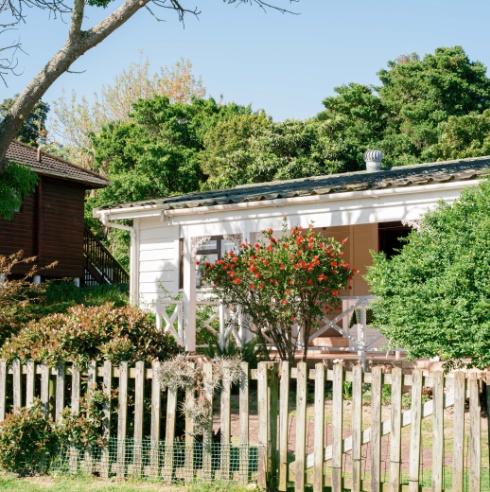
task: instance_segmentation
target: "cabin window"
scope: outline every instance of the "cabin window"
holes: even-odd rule
[[[196,260],[201,261],[204,259],[213,263],[223,258],[224,254],[232,250],[238,252],[239,248],[235,241],[225,238],[222,236],[213,236],[208,241],[201,245],[199,247],[196,252]],[[179,288],[183,289],[184,280],[183,279],[183,239],[180,239],[180,259]],[[201,287],[202,283],[198,273],[196,284],[197,287]]]
[[[404,245],[403,238],[407,237],[412,229],[408,226],[404,225],[400,222],[379,223],[379,251],[385,253],[388,258],[395,256]]]

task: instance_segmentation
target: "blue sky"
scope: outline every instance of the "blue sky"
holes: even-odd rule
[[[322,98],[333,94],[334,87],[350,82],[377,84],[376,72],[397,56],[414,52],[423,55],[441,46],[462,45],[471,59],[480,61],[490,67],[490,34],[487,26],[490,15],[490,2],[486,0],[301,0],[290,5],[299,15],[283,15],[274,11],[264,12],[255,6],[243,5],[226,5],[220,0],[187,0],[187,6],[197,5],[201,12],[199,20],[189,16],[184,28],[170,11],[162,12],[167,22],[157,22],[147,11],[141,11],[125,25],[75,63],[71,70],[84,72],[80,74],[64,74],[53,86],[43,99],[49,102],[59,97],[63,89],[70,94],[72,90],[89,98],[104,84],[109,84],[130,62],[139,60],[141,50],[149,58],[153,70],[173,64],[181,58],[190,59],[195,74],[201,77],[209,95],[242,104],[252,104],[254,109],[262,108],[277,121],[310,117],[322,110]],[[17,32],[9,32],[10,40],[20,37],[25,54],[19,53],[19,70],[22,76],[8,78],[9,87],[0,86],[0,100],[18,93],[64,42],[69,25],[59,20],[49,19],[48,13],[31,10],[25,25]],[[107,9],[89,9],[86,27],[117,6],[115,2]],[[270,0],[279,5],[289,5],[286,0]]]

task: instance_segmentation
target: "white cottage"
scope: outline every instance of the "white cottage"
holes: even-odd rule
[[[313,222],[315,228],[339,240],[348,238],[344,254],[347,261],[362,272],[353,283],[353,290],[349,293],[350,311],[356,298],[361,301],[355,305],[362,307],[369,294],[369,289],[362,277],[371,261],[371,251],[384,251],[390,255],[399,244],[397,238],[407,234],[410,221],[416,221],[441,199],[449,203],[456,199],[464,188],[476,185],[480,179],[490,172],[490,157],[475,158],[386,169],[380,169],[381,153],[377,151],[366,152],[367,170],[358,172],[242,186],[227,190],[208,191],[99,208],[93,212],[106,226],[129,230],[131,234],[130,293],[131,301],[146,306],[158,306],[161,299],[181,295],[183,312],[182,325],[174,330],[174,319],[166,318],[166,324],[189,352],[196,349],[196,304],[198,297],[195,260],[202,254],[217,258],[227,250],[244,241],[254,242],[262,229],[271,228],[280,232],[284,215],[290,228],[296,225],[306,227]],[[328,323],[310,339],[312,345],[328,344],[325,338],[313,340],[321,335],[325,337],[333,327],[338,338],[340,331],[348,345],[351,338],[345,324],[339,327],[340,314],[334,323]],[[363,339],[358,345],[352,338],[350,350],[356,350],[369,343]],[[132,226],[121,225],[118,220],[132,220]]]

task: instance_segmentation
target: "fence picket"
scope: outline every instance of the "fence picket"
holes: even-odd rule
[[[307,404],[307,386],[308,370],[306,362],[300,362],[297,366],[297,393],[296,416],[296,462],[295,485],[295,492],[304,492],[305,488],[305,470],[306,448],[306,438]]]
[[[26,380],[26,407],[28,408],[32,406],[33,404],[35,392],[35,379],[36,369],[34,361],[28,359],[26,366],[26,373],[27,371]]]
[[[194,424],[193,420],[189,412],[185,412],[185,417],[185,482],[191,482],[194,478]],[[195,397],[193,388],[187,388],[185,394],[185,403],[187,408],[193,405],[193,401]],[[193,370],[196,366],[192,363],[190,365]]]
[[[166,418],[165,441],[165,445],[164,468],[162,474],[165,481],[170,482],[172,481],[173,474],[174,452],[174,441],[177,404],[177,388],[168,388],[167,397],[167,411]]]
[[[353,367],[352,376],[352,401],[353,405],[352,414],[352,492],[361,492],[361,471],[362,431],[362,396],[363,374],[362,368],[359,364]]]
[[[145,366],[144,361],[138,361],[135,365],[135,396],[134,419],[134,436],[133,467],[132,474],[140,477],[142,469],[143,424],[144,404],[144,393],[145,371]]]
[[[88,364],[87,390],[87,398],[90,402],[92,399],[96,388],[97,368],[97,364],[95,360],[91,360]],[[85,458],[84,462],[85,468],[86,473],[91,474],[93,471],[93,451],[92,446],[88,445],[85,454]]]
[[[19,359],[15,359],[12,364],[13,380],[13,413],[18,413],[22,406],[22,371],[21,364]]]
[[[111,406],[112,375],[112,363],[109,361],[105,361],[103,368],[103,392],[104,396],[103,411],[104,418],[102,431],[103,433],[103,441],[108,444],[102,448],[101,465],[101,474],[102,478],[109,478],[109,459],[110,459],[108,446],[110,441]]]
[[[71,405],[71,411],[73,415],[78,415],[80,411],[80,398],[81,390],[80,386],[81,382],[81,375],[79,370],[72,366],[72,382]],[[79,453],[77,447],[73,444],[70,448],[70,452],[69,465],[70,473],[75,474],[78,472],[78,461]]]
[[[127,421],[128,386],[128,379],[129,375],[128,364],[127,362],[121,362],[119,368],[119,386],[118,417],[117,440],[117,474],[118,478],[124,478],[126,465],[125,461],[126,449]]]
[[[481,488],[481,410],[479,398],[479,388],[477,374],[470,372],[468,381],[470,397],[470,481],[470,488],[471,492],[479,492]]]
[[[433,389],[434,415],[433,416],[433,443],[432,452],[433,456],[432,467],[432,490],[435,492],[442,492],[443,470],[443,462],[444,430],[444,405],[443,401],[444,397],[444,376],[442,371],[438,371],[434,374]]]
[[[7,374],[8,370],[6,361],[1,359],[0,364],[0,422],[4,422],[6,415],[6,406],[7,384]]]
[[[258,440],[259,452],[258,475],[258,486],[262,488],[267,488],[268,470],[269,442],[269,417],[268,376],[268,366],[266,362],[260,362],[257,373],[258,423]]]
[[[240,453],[239,476],[240,483],[248,483],[249,468],[248,464],[249,460],[249,452],[248,448],[249,442],[249,364],[246,362],[242,362],[241,365],[242,372],[239,391],[239,414],[240,436]]]
[[[161,396],[160,371],[160,362],[156,359],[152,364],[152,375],[151,398],[151,448],[150,467],[152,476],[158,476],[159,460],[160,423],[161,415]]]
[[[49,388],[50,372],[49,367],[45,364],[41,364],[40,370],[41,374],[41,402],[44,414],[47,418],[49,414]]]
[[[279,420],[279,482],[278,489],[283,492],[287,491],[288,471],[288,442],[289,404],[290,380],[290,367],[288,361],[282,361],[280,373],[280,397]]]
[[[314,448],[314,460],[315,458],[313,481],[313,492],[323,492],[324,486],[323,482],[324,478],[324,462],[323,457],[324,449],[324,431],[325,409],[325,368],[324,363],[320,362],[315,365],[315,403]]]
[[[390,488],[391,492],[399,492],[400,488],[401,445],[401,427],[402,381],[403,379],[402,368],[394,368],[392,371],[391,398],[392,413],[391,420],[390,456]]]
[[[269,415],[270,413],[269,424],[269,445],[269,462],[270,466],[268,466],[269,474],[269,487],[277,490],[278,466],[279,462],[278,457],[278,446],[277,441],[278,437],[277,433],[278,425],[279,404],[278,399],[279,395],[278,380],[278,364],[272,364],[268,372]]]
[[[203,430],[203,455],[202,474],[204,479],[210,480],[212,472],[212,454],[213,432],[212,421],[210,421]],[[209,409],[213,407],[213,388],[212,384],[213,370],[211,362],[206,362],[203,367],[203,386],[204,398]]]
[[[420,462],[421,444],[421,429],[422,407],[422,391],[423,375],[421,370],[414,370],[412,373],[412,401],[411,406],[412,418],[410,438],[409,488],[410,492],[419,492],[419,487]]]
[[[383,376],[381,367],[373,367],[372,371],[371,396],[371,492],[380,492],[381,484],[381,405],[382,383]]]
[[[342,492],[342,439],[343,417],[343,383],[344,375],[343,366],[339,364],[336,364],[333,369],[334,373],[333,382],[332,418],[332,448],[333,452],[332,463],[332,488],[333,492]]]
[[[57,367],[56,378],[56,387],[55,420],[59,422],[62,418],[62,414],[64,409],[65,393],[65,364],[62,362],[60,362]]]
[[[453,434],[454,438],[453,447],[453,482],[452,484],[453,492],[463,492],[464,488],[464,445],[465,423],[465,386],[466,380],[464,372],[459,371],[455,373],[454,382],[454,391],[455,395],[454,410],[454,421]]]
[[[221,410],[220,414],[221,420],[221,467],[220,471],[222,480],[228,481],[230,477],[230,454],[231,430],[231,392],[230,369],[226,366],[223,370],[223,377],[221,393]]]

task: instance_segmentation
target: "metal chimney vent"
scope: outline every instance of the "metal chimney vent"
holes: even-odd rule
[[[378,150],[369,150],[364,153],[364,159],[366,163],[366,170],[369,172],[377,171],[381,170],[381,162],[383,158],[382,152]]]

